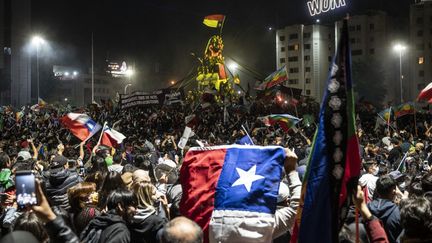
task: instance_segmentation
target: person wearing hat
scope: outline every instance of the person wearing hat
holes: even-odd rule
[[[53,205],[59,206],[66,210],[70,209],[67,192],[68,189],[83,181],[79,175],[74,171],[68,169],[68,162],[67,158],[62,155],[56,155],[53,159],[50,165],[48,173],[46,175],[47,178],[46,183],[46,187],[47,195],[51,200]]]

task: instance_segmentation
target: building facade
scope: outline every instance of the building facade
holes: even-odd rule
[[[0,0],[0,49],[1,53],[0,68],[0,104],[5,105],[11,105],[18,107],[32,103],[31,60],[31,54],[28,49],[29,38],[31,33],[31,0]]]
[[[315,24],[313,25],[292,25],[276,31],[276,56],[277,70],[286,65],[289,79],[285,84],[285,86],[302,90],[302,95],[313,97],[319,102],[321,101],[330,65],[334,51],[334,29],[330,27],[322,25]]]
[[[410,8],[410,43],[407,49],[407,55],[409,59],[409,64],[410,70],[407,82],[407,93],[406,100],[414,100],[422,89],[432,81],[432,1],[422,0],[417,0],[416,3],[412,4]]]
[[[302,95],[314,97],[317,101],[321,101],[328,75],[328,71],[335,51],[338,39],[341,33],[342,21],[327,25],[316,24],[312,25],[291,25],[277,31],[276,38],[276,58],[277,68],[287,65],[289,80],[285,85],[289,87],[297,88],[303,90]],[[376,68],[383,72],[383,80],[374,80],[371,82],[382,82],[387,91],[385,101],[393,100],[397,97],[399,78],[391,71],[394,67],[395,63],[399,64],[399,60],[396,56],[392,49],[392,42],[395,38],[394,30],[391,27],[392,19],[388,17],[386,13],[381,11],[368,11],[364,14],[360,15],[351,16],[349,22],[349,27],[350,42],[353,65],[355,66],[357,62],[374,63]]]
[[[81,73],[77,68],[54,66],[53,70],[54,78],[56,85],[55,92],[53,92],[51,97],[47,97],[47,101],[54,102],[63,102],[77,106],[83,106],[92,103],[92,78],[90,74]],[[124,93],[124,88],[129,82],[126,77],[114,77],[111,75],[104,73],[94,73],[94,101],[98,103],[103,100],[115,99],[117,93]]]
[[[362,64],[371,67],[367,64],[373,64],[372,68],[378,70],[382,74],[382,80],[367,80],[367,82],[381,82],[386,91],[384,99],[384,103],[390,102],[399,102],[400,93],[399,76],[399,56],[393,51],[394,41],[399,39],[397,32],[393,28],[394,20],[388,16],[384,11],[370,10],[363,14],[350,16],[348,24],[353,69]],[[336,40],[340,35],[342,25],[342,21],[336,22],[337,28]],[[397,74],[393,71],[397,69]]]

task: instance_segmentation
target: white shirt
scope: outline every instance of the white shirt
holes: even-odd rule
[[[376,182],[378,178],[378,177],[368,173],[367,173],[363,175],[362,175],[359,180],[359,184],[363,187],[366,186],[368,190],[368,196],[369,200],[372,200],[374,191],[375,191],[376,186]]]

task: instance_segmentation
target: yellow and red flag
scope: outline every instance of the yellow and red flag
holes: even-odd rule
[[[209,15],[204,17],[203,24],[209,27],[214,28],[219,28],[222,26],[225,19],[225,15],[217,14],[213,14],[215,15]]]

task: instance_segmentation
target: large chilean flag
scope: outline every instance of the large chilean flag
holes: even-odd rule
[[[102,128],[99,124],[92,120],[89,116],[85,114],[75,113],[69,113],[60,119],[63,125],[69,129],[72,134],[73,134],[82,141],[88,140],[91,137],[96,133]]]
[[[205,242],[271,242],[274,223],[274,216],[276,208],[277,198],[285,155],[284,148],[277,146],[270,146],[266,147],[256,146],[228,145],[223,146],[191,148],[186,155],[180,171],[180,179],[182,186],[183,194],[180,206],[181,214],[193,220],[203,228],[205,236]]]

